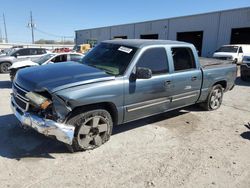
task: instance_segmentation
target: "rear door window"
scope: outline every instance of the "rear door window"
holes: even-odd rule
[[[67,61],[67,55],[59,55],[57,56],[51,60],[52,62],[56,63],[60,62],[64,62]]]
[[[80,62],[82,58],[82,56],[77,54],[70,54],[70,61],[73,61]]]
[[[45,54],[46,53],[45,49],[37,49],[37,53],[38,55]]]
[[[36,49],[30,49],[30,55],[38,55],[38,50]]]
[[[154,48],[148,49],[145,51],[143,53],[137,63],[137,67],[142,67],[151,69],[153,75],[164,74],[168,72],[169,71],[168,62],[167,56],[165,48],[159,47],[161,48]]]
[[[181,71],[185,70],[194,69],[196,68],[196,66],[192,50],[190,48],[184,47],[176,47],[171,49],[172,51],[172,55],[174,67],[174,71]]]

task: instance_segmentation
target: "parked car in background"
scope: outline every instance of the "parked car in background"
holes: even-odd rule
[[[57,48],[53,50],[53,53],[60,53],[67,52],[71,52],[71,49],[67,48]]]
[[[51,53],[46,50],[47,49],[39,48],[20,48],[22,49],[17,48],[13,48],[13,50],[12,50],[8,53],[6,55],[0,56],[0,71],[1,73],[5,73],[9,72],[9,70],[8,68],[15,62],[29,59],[31,60],[35,60],[48,53]]]
[[[59,53],[61,54],[55,53],[51,53],[41,57],[38,59],[31,61],[32,60],[19,61],[14,63],[9,67],[10,77],[11,81],[13,81],[17,71],[21,69],[33,66],[37,66],[49,64],[57,63],[61,62],[70,61],[80,62],[83,56],[83,54],[77,53]]]
[[[82,63],[73,63],[68,62],[25,69],[19,70],[13,83],[13,94],[11,98],[12,111],[22,124],[33,128],[44,135],[52,136],[71,147],[72,151],[79,151],[96,148],[110,139],[113,125],[121,124],[179,108],[199,103],[207,110],[216,110],[221,106],[224,92],[233,89],[236,76],[236,65],[231,62],[214,59],[199,59],[196,49],[192,44],[174,41],[150,40],[113,40],[102,42],[94,48],[82,59]]]
[[[232,60],[236,63],[239,64],[241,64],[243,59],[244,54],[250,53],[250,44],[233,44],[231,45],[224,45],[217,50],[215,52],[213,55],[214,58],[225,60]]]
[[[242,62],[240,70],[241,70],[241,79],[245,81],[250,77],[250,53],[248,54],[246,54],[243,58],[243,62]]]
[[[90,44],[81,44],[79,45],[75,45],[73,49],[73,51],[84,54],[88,52],[89,50],[90,52],[91,46]]]

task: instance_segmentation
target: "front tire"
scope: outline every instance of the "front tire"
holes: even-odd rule
[[[112,133],[112,132],[113,125],[112,118],[109,112],[103,109],[98,109],[89,111],[80,114],[74,115],[67,122],[67,124],[75,126],[75,130],[73,142],[69,149],[73,152],[80,151],[82,151],[96,148],[103,144],[109,140]]]
[[[3,73],[7,73],[10,71],[8,69],[11,65],[12,64],[8,62],[4,62],[0,64],[0,72]]]
[[[214,86],[213,86],[209,94],[207,100],[201,105],[205,108],[204,109],[209,111],[216,110],[221,106],[223,98],[223,87],[219,84]]]

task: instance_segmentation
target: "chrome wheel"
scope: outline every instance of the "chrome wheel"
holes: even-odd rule
[[[222,95],[223,97],[222,90],[218,88],[214,90],[213,90],[210,100],[210,105],[211,109],[212,109],[214,110],[219,108],[222,102]]]
[[[108,130],[109,123],[109,119],[107,119],[101,116],[95,116],[87,119],[83,122],[79,129],[77,137],[78,144],[83,148],[88,149],[92,148],[97,147],[103,144],[103,141],[106,134]]]

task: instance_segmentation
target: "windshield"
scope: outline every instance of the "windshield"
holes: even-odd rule
[[[18,49],[12,48],[14,49],[10,49],[7,53],[6,51],[6,55],[10,56],[14,56],[12,55],[18,50],[20,49]]]
[[[223,46],[216,51],[217,52],[226,52],[233,53],[237,53],[238,49],[238,46]]]
[[[34,62],[39,64],[40,65],[44,63],[52,57],[56,55],[54,54],[49,54],[45,55],[34,61]]]
[[[82,59],[82,63],[88,65],[88,66],[92,66],[105,71],[106,73],[117,76],[122,75],[123,75],[133,57],[137,50],[137,48],[119,45],[117,44],[101,43],[93,49]]]

